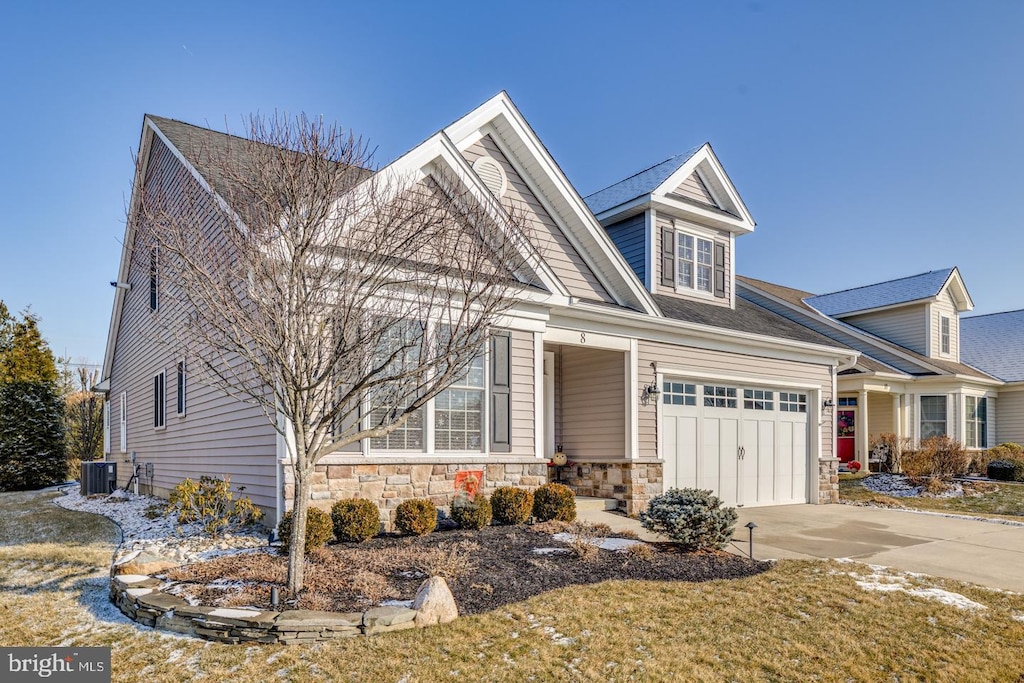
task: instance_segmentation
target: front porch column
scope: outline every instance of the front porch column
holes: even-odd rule
[[[858,396],[859,416],[856,426],[857,459],[860,464],[863,471],[867,471],[868,463],[869,443],[868,445],[869,427],[868,393],[865,389],[861,389]]]
[[[902,412],[901,408],[902,396],[901,394],[892,394],[893,416],[893,433],[898,437],[902,435]]]

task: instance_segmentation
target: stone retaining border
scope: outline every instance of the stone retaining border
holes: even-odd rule
[[[367,636],[454,621],[454,613],[435,610],[438,597],[453,599],[443,578],[435,577],[426,580],[417,593],[416,603],[426,607],[420,610],[392,606],[376,607],[364,612],[341,613],[309,610],[265,611],[247,609],[194,606],[179,597],[159,590],[166,582],[150,576],[138,574],[112,575],[110,582],[110,599],[127,617],[145,626],[223,643],[258,643],[294,645],[327,641],[344,637]]]

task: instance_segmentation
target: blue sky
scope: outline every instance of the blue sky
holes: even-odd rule
[[[280,110],[324,115],[372,139],[383,164],[502,89],[507,90],[578,190],[585,195],[708,139],[752,212],[759,228],[738,242],[738,272],[820,293],[958,264],[980,312],[1024,308],[1022,166],[1024,155],[1024,2],[551,2],[509,3],[384,2],[264,3],[5,3],[0,15],[6,33],[0,48],[0,127],[0,298],[17,310],[31,304],[56,352],[95,362],[102,360],[132,171],[132,156],[145,112],[237,130],[244,114]]]

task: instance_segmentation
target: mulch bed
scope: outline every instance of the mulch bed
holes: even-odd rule
[[[427,574],[445,575],[462,614],[478,614],[561,587],[612,580],[701,581],[744,578],[765,571],[770,565],[723,552],[684,553],[671,544],[648,544],[655,552],[645,553],[600,550],[584,558],[551,537],[555,527],[494,526],[478,531],[457,530],[440,531],[418,538],[382,536],[360,544],[334,544],[307,555],[306,588],[295,608],[358,611],[379,603],[383,599],[411,599]],[[187,584],[182,591],[205,604],[268,609],[270,585],[284,586],[285,556],[261,553],[229,556],[171,571],[167,577]],[[533,549],[560,547],[569,552],[538,554]]]

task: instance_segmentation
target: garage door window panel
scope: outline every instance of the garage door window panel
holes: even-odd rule
[[[748,410],[770,411],[774,411],[774,392],[769,390],[759,389],[743,389],[744,396],[743,407]]]
[[[738,407],[737,394],[737,389],[730,387],[709,385],[705,385],[703,389],[704,403],[704,407],[730,408],[734,409]]]
[[[663,384],[663,403],[667,405],[678,405],[695,406],[697,396],[696,385],[687,383],[666,381]]]
[[[779,395],[780,410],[783,412],[800,413],[807,413],[807,394],[786,392],[780,392]]]

